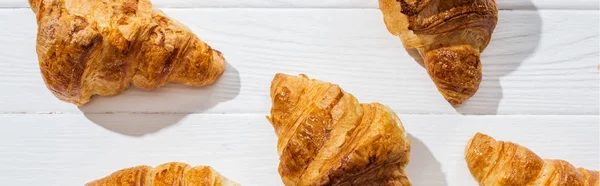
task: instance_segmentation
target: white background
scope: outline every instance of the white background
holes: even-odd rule
[[[277,170],[276,135],[265,117],[270,110],[269,87],[274,74],[279,72],[292,74],[305,73],[311,77],[336,83],[363,102],[380,102],[390,106],[398,113],[411,137],[413,145],[412,160],[407,170],[413,185],[452,186],[476,185],[464,163],[463,151],[467,141],[477,132],[484,132],[498,139],[516,142],[528,147],[544,158],[568,160],[577,166],[600,170],[599,19],[598,0],[565,1],[561,0],[499,0],[499,23],[489,47],[483,54],[484,78],[479,92],[463,106],[453,109],[437,91],[426,72],[405,50],[399,40],[387,32],[375,0],[245,0],[154,0],[155,5],[172,17],[184,23],[213,47],[223,52],[228,64],[226,72],[215,85],[196,89],[178,85],[169,85],[152,92],[131,89],[116,97],[96,98],[89,104],[80,108],[57,100],[46,88],[40,74],[35,51],[36,21],[25,0],[0,0],[0,182],[4,185],[80,185],[105,176],[119,169],[142,164],[155,165],[171,161],[181,161],[195,165],[210,165],[226,176],[244,185],[282,185]]]

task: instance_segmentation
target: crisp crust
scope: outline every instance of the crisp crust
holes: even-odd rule
[[[176,185],[181,186],[238,186],[240,185],[227,179],[211,168],[207,166],[190,167],[189,164],[173,162],[160,165],[155,168],[147,166],[141,166],[120,170],[104,178],[86,184],[86,186],[172,186]]]
[[[451,32],[459,31],[476,27],[482,27],[488,29],[491,34],[496,25],[497,21],[497,9],[495,0],[435,0],[419,1],[417,6],[412,6],[405,2],[407,0],[399,0],[403,13],[406,9],[411,10],[405,15],[408,15],[409,23],[408,28],[418,34],[441,34]]]
[[[440,92],[446,99],[450,103],[456,105],[461,104],[465,100],[473,96],[477,91],[482,80],[482,66],[478,50],[471,47],[471,45],[454,45],[454,46],[439,48],[425,53],[424,58],[424,64],[428,73],[434,82]]]
[[[220,52],[213,49],[197,37],[185,26],[169,18],[161,12],[153,9],[149,0],[29,0],[38,22],[37,51],[41,72],[47,86],[59,99],[79,105],[87,103],[92,95],[110,96],[118,94],[128,88],[131,84],[142,89],[155,89],[170,82],[174,82],[192,86],[203,86],[215,82],[224,70],[224,60]]]
[[[359,104],[356,98],[350,94],[345,92],[337,85],[308,78],[304,75],[296,76],[277,74],[272,82],[271,93],[273,105],[269,119],[275,129],[278,138],[278,152],[280,156],[279,172],[285,185],[410,185],[408,180],[403,170],[409,162],[410,150],[410,141],[399,119],[391,109],[379,103]]]
[[[528,149],[515,143],[501,141],[497,141],[491,137],[484,134],[477,133],[469,142],[465,150],[465,158],[470,171],[476,181],[483,186],[505,186],[513,185],[534,186],[541,185],[564,186],[599,186],[598,178],[599,172],[581,168],[577,169],[568,162],[561,160],[544,160]]]
[[[379,0],[380,8],[384,16],[384,20],[389,32],[400,37],[405,47],[417,49],[424,59],[425,66],[441,94],[453,105],[459,105],[474,95],[478,89],[481,82],[481,76],[482,72],[480,58],[480,54],[488,45],[498,20],[498,12],[495,0]]]

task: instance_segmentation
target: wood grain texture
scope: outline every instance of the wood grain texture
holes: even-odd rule
[[[158,7],[183,8],[378,8],[377,0],[329,0],[325,1],[321,0],[305,0],[301,1],[295,0],[243,0],[245,1],[236,0],[156,0],[151,1]],[[525,9],[529,10],[536,9],[556,9],[599,10],[598,1],[594,0],[581,0],[565,2],[564,0],[497,0],[500,9]],[[19,8],[28,7],[27,1],[19,0],[0,0],[0,7],[9,8]]]
[[[0,19],[0,25],[11,25],[0,32],[0,85],[4,89],[0,93],[0,113],[108,113],[124,113],[266,113],[269,109],[269,85],[275,73],[280,72],[291,74],[306,73],[312,77],[339,84],[364,102],[378,101],[387,104],[397,112],[404,114],[482,114],[599,115],[600,89],[598,71],[599,47],[599,37],[598,28],[599,20],[597,11],[560,11],[552,10],[530,11],[501,11],[499,23],[490,45],[482,55],[484,73],[483,82],[477,94],[456,110],[441,97],[424,69],[407,53],[398,39],[387,33],[379,10],[268,9],[165,9],[166,13],[187,25],[209,44],[223,53],[228,63],[225,74],[214,86],[196,89],[175,85],[170,85],[152,92],[131,89],[116,97],[104,98],[94,98],[90,104],[81,108],[59,101],[46,88],[40,75],[35,52],[35,40],[36,26],[33,13],[28,9],[0,10],[0,16],[12,19]]]
[[[0,154],[0,182],[9,185],[80,185],[125,167],[146,164],[155,166],[168,161],[181,161],[196,165],[210,165],[227,177],[244,185],[282,185],[277,169],[278,159],[275,133],[265,117],[270,108],[269,89],[270,81],[277,72],[293,74],[306,73],[312,77],[340,84],[346,91],[351,92],[362,102],[378,101],[390,106],[399,114],[412,140],[412,160],[406,171],[413,185],[452,186],[476,186],[464,162],[463,150],[469,138],[477,132],[483,132],[501,140],[512,141],[528,147],[542,157],[567,160],[575,165],[600,170],[600,82],[598,63],[600,56],[598,0],[497,0],[501,9],[499,23],[490,45],[482,56],[484,74],[482,86],[478,93],[461,107],[454,109],[441,97],[424,69],[404,49],[399,40],[387,32],[375,0],[304,1],[290,0],[153,0],[155,5],[164,9],[165,13],[189,26],[199,37],[223,53],[228,62],[225,74],[214,86],[196,89],[177,85],[170,85],[152,92],[131,89],[116,97],[93,99],[89,105],[81,108],[59,101],[46,88],[40,75],[35,49],[36,19],[24,0],[0,0],[0,40]],[[481,114],[501,116],[463,116],[454,114]]]
[[[263,114],[197,114],[187,116],[168,114],[20,114],[16,115],[2,114],[0,119],[3,123],[10,123],[11,127],[3,128],[0,132],[0,178],[5,185],[80,185],[124,167],[146,164],[154,166],[169,161],[181,161],[192,164],[210,165],[227,177],[243,185],[283,185],[277,171],[278,157],[276,148],[277,138],[273,129]],[[465,163],[463,151],[468,140],[477,132],[483,132],[494,136],[500,140],[507,140],[523,144],[543,157],[569,160],[573,165],[596,169],[600,169],[600,140],[598,136],[600,129],[598,116],[457,116],[399,115],[410,135],[412,143],[411,160],[406,170],[413,185],[452,186],[475,186]],[[183,118],[178,122],[174,122],[173,118]]]

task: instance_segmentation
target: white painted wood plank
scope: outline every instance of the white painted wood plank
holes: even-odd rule
[[[483,54],[484,80],[478,93],[469,102],[455,110],[439,94],[423,68],[408,55],[398,39],[386,32],[379,10],[267,9],[166,9],[166,13],[186,24],[210,44],[224,53],[229,65],[225,74],[217,84],[206,88],[194,89],[182,86],[172,85],[150,92],[131,89],[116,97],[95,99],[81,110],[90,113],[122,112],[215,113],[265,113],[270,109],[269,86],[275,73],[280,72],[293,74],[306,73],[312,77],[340,84],[345,90],[354,94],[363,102],[378,101],[391,106],[400,113],[435,114],[470,114],[505,114],[598,115],[600,105],[598,66],[599,52],[599,20],[597,11],[501,11],[499,24],[491,44]],[[79,113],[79,109],[72,105],[57,100],[46,88],[40,76],[35,49],[36,26],[33,15],[28,9],[14,10],[0,10],[0,16],[13,18],[0,20],[0,25],[12,25],[0,31],[0,85],[4,89],[0,93],[0,113],[41,113],[56,112]]]
[[[2,114],[0,118],[0,163],[0,179],[4,185],[78,185],[107,175],[115,170],[140,164],[156,165],[170,161],[182,161],[196,165],[204,164],[211,165],[228,177],[245,185],[282,185],[277,172],[278,158],[276,151],[276,137],[273,130],[262,114],[234,115],[205,114],[191,115],[117,114],[113,115],[51,114],[24,114],[16,115]],[[399,115],[411,136],[412,144],[411,161],[407,169],[409,178],[415,185],[438,186],[475,186],[463,158],[466,142],[477,132],[484,132],[498,139],[516,142],[528,147],[544,158],[566,159],[577,166],[600,169],[599,116],[457,116]]]
[[[152,0],[155,6],[162,8],[168,7],[173,8],[378,8],[378,0],[330,0],[326,1],[320,0],[242,0],[200,0]],[[500,9],[525,9],[529,10],[540,9],[550,9],[595,10],[599,10],[599,5],[597,0],[578,0],[574,1],[554,0],[496,0]],[[20,8],[29,7],[28,1],[20,0],[0,0],[0,7],[11,8]]]

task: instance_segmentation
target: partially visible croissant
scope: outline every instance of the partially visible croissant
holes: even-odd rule
[[[139,166],[121,170],[114,173],[107,177],[86,184],[86,186],[239,186],[239,184],[229,180],[221,175],[210,167],[206,166],[190,167],[188,164],[172,162],[174,163],[167,163],[154,168],[147,166]]]
[[[352,95],[343,91],[338,85],[310,79],[306,75],[294,76],[277,74],[272,83],[271,88],[272,108],[269,120],[272,124],[278,137],[278,152],[280,156],[279,172],[285,185],[291,186],[320,185],[372,185],[407,186],[411,185],[403,170],[409,162],[411,143],[402,124],[394,112],[389,108],[379,103],[359,104],[356,98]]]
[[[390,33],[400,36],[405,48],[417,49],[424,60],[424,65],[439,91],[451,104],[456,105],[461,104],[476,93],[482,80],[482,68],[480,60],[480,53],[487,47],[497,23],[498,13],[495,0],[379,0],[380,8],[383,13],[385,22]]]
[[[155,89],[170,82],[174,82],[192,86],[203,86],[215,82],[224,70],[224,60],[220,52],[213,49],[197,37],[185,26],[167,17],[161,11],[153,9],[149,0],[28,0],[36,16],[38,25],[37,52],[42,75],[47,86],[59,99],[79,105],[87,103],[92,95],[111,96],[120,93],[131,85],[145,89]]]
[[[483,186],[536,186],[540,185],[563,186],[597,186],[600,184],[599,176],[600,172],[589,170],[582,168],[578,169],[566,161],[560,160],[544,160],[528,149],[515,143],[494,140],[492,137],[478,133],[469,142],[465,150],[467,164],[473,176],[478,183]]]

